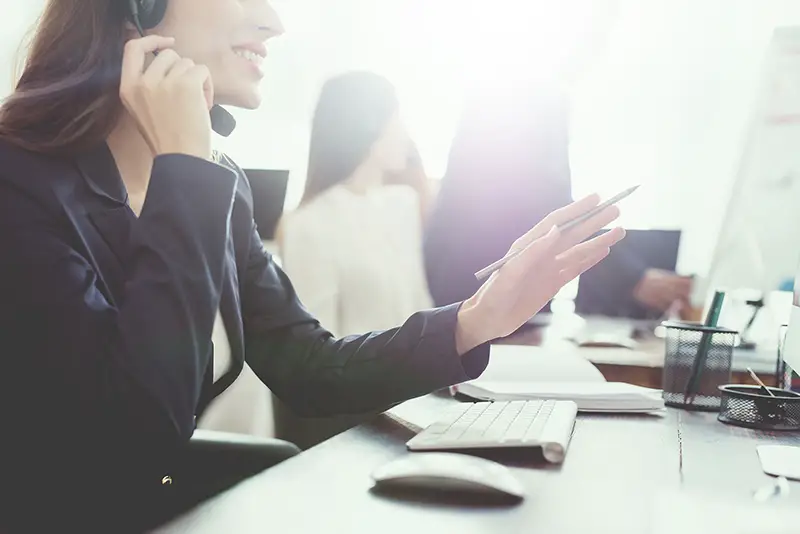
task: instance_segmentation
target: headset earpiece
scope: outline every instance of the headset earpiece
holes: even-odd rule
[[[156,26],[162,21],[166,11],[167,5],[167,0],[128,0],[129,6],[129,11],[134,23],[138,22],[143,30],[149,30]]]

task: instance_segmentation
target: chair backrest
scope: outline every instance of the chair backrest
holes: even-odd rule
[[[283,213],[286,196],[289,174],[289,170],[244,169],[251,186],[254,204],[254,217],[261,240],[273,240],[279,220]]]

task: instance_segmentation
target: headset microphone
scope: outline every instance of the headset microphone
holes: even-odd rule
[[[166,7],[167,0],[128,0],[128,11],[131,20],[138,32],[143,38],[145,28],[149,29],[156,26],[162,20]],[[210,111],[211,126],[214,132],[224,137],[228,137],[232,133],[236,126],[236,122],[233,116],[226,110],[218,105],[214,104]]]

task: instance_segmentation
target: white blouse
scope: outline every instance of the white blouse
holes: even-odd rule
[[[270,437],[274,434],[271,413],[271,400],[269,391],[246,363],[242,371],[233,384],[211,403],[196,424],[199,429],[229,432],[264,437]],[[219,311],[216,316],[212,332],[212,338],[214,359],[213,382],[219,380],[231,367],[231,349],[228,335]]]
[[[283,265],[302,303],[321,323],[337,337],[391,328],[400,325],[415,312],[432,307],[432,300],[427,290],[422,253],[422,232],[418,199],[415,190],[405,186],[384,186],[359,195],[343,186],[335,186],[299,209],[285,216],[281,228],[282,236],[280,253]]]
[[[214,361],[213,368],[213,381],[215,382],[227,372],[231,364],[231,349],[229,340],[225,326],[220,312],[218,310],[215,319],[212,332],[213,354]]]

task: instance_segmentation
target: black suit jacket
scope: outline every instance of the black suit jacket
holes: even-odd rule
[[[0,462],[0,484],[6,488],[0,517],[12,517],[37,501],[39,514],[48,509],[76,520],[105,509],[110,515],[139,512],[159,501],[160,482],[195,429],[195,417],[237,377],[245,360],[278,397],[301,414],[322,415],[373,410],[478,376],[488,362],[488,347],[481,347],[460,358],[453,343],[458,305],[418,313],[397,329],[337,341],[300,304],[288,279],[263,248],[253,221],[250,189],[244,174],[227,159],[218,164],[183,155],[166,155],[155,158],[147,199],[138,218],[131,211],[113,158],[106,144],[73,159],[45,158],[0,142],[0,337],[3,357],[0,408],[5,437]],[[217,383],[213,383],[211,330],[219,307],[230,339],[233,366]]]

